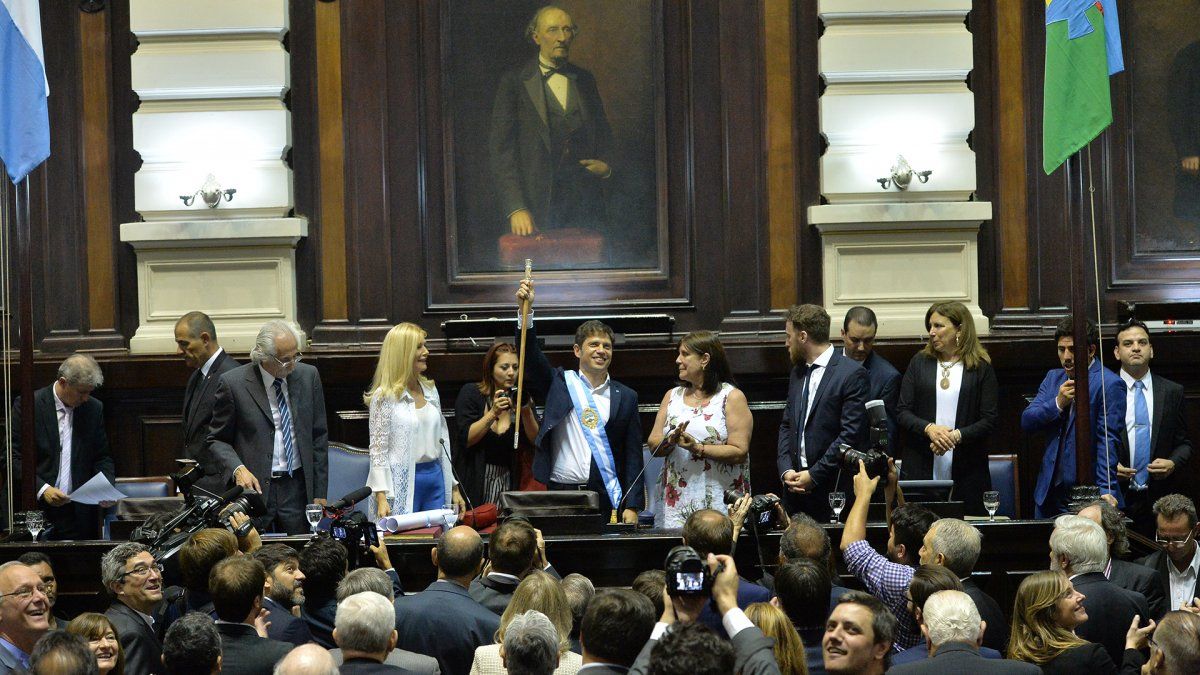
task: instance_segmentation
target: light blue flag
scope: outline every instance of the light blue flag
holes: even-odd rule
[[[11,180],[16,184],[48,158],[50,153],[48,110],[48,89],[42,53],[39,0],[0,0],[0,157]]]

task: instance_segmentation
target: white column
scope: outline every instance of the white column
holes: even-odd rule
[[[135,177],[135,208],[145,221],[121,224],[121,239],[135,247],[138,259],[139,328],[131,343],[131,353],[174,352],[173,325],[178,316],[190,310],[204,310],[215,320],[223,346],[238,351],[248,347],[259,326],[268,319],[296,320],[294,251],[297,241],[308,234],[305,219],[288,217],[294,206],[291,170],[283,160],[291,144],[291,118],[282,100],[290,85],[290,61],[282,41],[288,29],[287,0],[130,0],[130,26],[140,45],[131,58],[132,85],[142,103],[133,116],[133,143],[143,162]],[[203,188],[220,189],[221,201],[214,209],[199,195],[188,206],[180,198]]]
[[[975,157],[966,140],[974,125],[974,100],[965,80],[972,67],[972,37],[964,24],[971,0],[820,0],[818,12],[826,28],[818,46],[820,72],[828,86],[820,102],[821,128],[830,145],[821,160],[821,191],[828,204],[809,208],[809,221],[822,232],[825,306],[836,317],[853,305],[870,305],[880,317],[880,337],[923,335],[923,315],[932,300],[959,300],[970,308],[981,334],[988,333],[988,322],[979,308],[977,234],[980,223],[991,218],[991,203],[969,202],[975,190]],[[927,184],[914,178],[906,191],[882,187],[877,179],[887,177],[901,154],[915,171],[932,170]]]

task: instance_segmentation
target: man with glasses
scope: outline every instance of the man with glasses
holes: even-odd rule
[[[116,546],[101,558],[101,579],[104,587],[114,599],[105,614],[117,630],[125,655],[127,674],[162,673],[160,633],[152,614],[163,598],[162,565],[157,563],[147,547],[139,543],[127,542]]]
[[[1200,547],[1197,543],[1197,510],[1192,500],[1180,494],[1171,494],[1158,499],[1154,504],[1152,510],[1156,518],[1156,540],[1163,549],[1141,559],[1136,562],[1159,571],[1163,584],[1163,590],[1169,602],[1169,610],[1175,610],[1200,604],[1196,599],[1200,592],[1196,585],[1200,567]]]
[[[255,527],[261,532],[307,533],[309,528],[304,511],[307,503],[324,504],[327,490],[327,451],[328,433],[322,385],[317,369],[301,362],[300,335],[286,322],[274,319],[263,326],[250,353],[251,363],[222,374],[217,387],[208,442],[209,452],[232,476],[238,486],[263,493],[268,515],[255,519]]]
[[[29,667],[30,656],[36,643],[49,629],[50,608],[46,594],[46,588],[36,573],[29,567],[19,562],[13,561],[0,565],[0,673],[22,672]]]

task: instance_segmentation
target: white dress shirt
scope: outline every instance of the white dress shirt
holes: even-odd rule
[[[802,471],[808,469],[804,429],[821,381],[834,352],[834,348],[831,343],[825,351],[812,362],[808,364],[809,368],[806,407],[801,418],[801,423],[799,436],[800,440],[799,458]]]
[[[276,378],[259,365],[259,371],[265,386],[275,430],[274,434],[271,472],[295,470],[300,468],[299,449],[296,445],[294,427],[295,412],[291,405],[286,377],[281,384],[281,389],[293,421],[293,445],[295,452],[295,466],[290,467],[286,465],[287,460],[284,442],[284,433],[281,410],[275,394],[274,382]]]
[[[569,98],[570,83],[568,78],[560,73],[556,72],[546,80],[550,90],[565,111]],[[549,72],[556,68],[551,64],[547,64],[544,60],[539,57],[539,66],[543,77]]]
[[[223,351],[223,348],[218,347],[212,356],[202,365],[201,370],[202,378],[207,378],[209,373],[215,362]]]
[[[935,377],[934,387],[936,399],[936,424],[955,430],[958,406],[964,371],[961,360],[953,363],[948,372],[949,388],[943,389],[940,385],[944,370],[943,364],[939,361]],[[952,449],[941,455],[934,455],[932,478],[936,480],[951,480],[954,450]]]
[[[1167,566],[1169,573],[1169,581],[1171,594],[1170,607],[1172,611],[1180,609],[1182,605],[1191,601],[1197,592],[1196,585],[1197,579],[1200,574],[1200,545],[1193,541],[1193,556],[1189,565],[1183,571],[1179,571],[1173,562],[1168,559]]]
[[[51,388],[55,403],[58,430],[61,448],[59,464],[58,478],[54,487],[69,495],[73,490],[71,470],[73,430],[73,417],[74,409],[64,404],[58,395],[54,384]],[[36,494],[39,499],[50,485],[45,483]]]
[[[1127,437],[1127,458],[1121,463],[1130,468],[1135,466],[1134,458],[1136,450],[1135,443],[1136,428],[1135,407],[1135,391],[1134,384],[1137,380],[1122,368],[1119,373],[1126,386],[1126,409],[1125,426]],[[1147,406],[1148,422],[1152,434],[1153,414],[1153,391],[1152,380],[1149,369],[1141,379],[1144,386],[1144,394]]]
[[[551,446],[553,454],[553,465],[549,479],[554,482],[566,484],[580,484],[587,483],[590,476],[592,456],[590,446],[583,432],[578,412],[573,406],[569,415],[551,431]],[[591,388],[592,397],[595,403],[600,419],[601,426],[606,425],[610,417],[611,401],[611,378],[606,375],[604,382],[598,387]],[[585,387],[590,387],[590,382],[583,373],[578,373]]]

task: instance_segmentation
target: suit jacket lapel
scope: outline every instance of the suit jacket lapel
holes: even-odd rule
[[[539,129],[539,134],[547,150],[550,148],[550,141],[548,119],[541,71],[536,58],[527,69],[523,79],[526,91],[542,123]]]
[[[51,386],[35,394],[34,412],[37,419],[37,423],[43,427],[43,432],[50,438],[57,453],[61,453],[62,449],[59,433],[56,403],[51,384]],[[39,406],[37,400],[39,396],[43,397],[43,404]]]
[[[260,367],[256,365],[252,365],[247,371],[246,378],[248,391],[253,399],[267,419],[273,423],[273,418],[266,392],[264,383],[261,376]]]
[[[188,427],[186,431],[190,432],[191,430],[193,404],[196,399],[196,390],[200,385],[203,377],[201,371],[197,368],[189,378],[185,391],[185,396],[183,408],[186,423]]]
[[[972,410],[968,410],[968,406],[963,403],[973,400],[974,394],[974,389],[976,388],[979,375],[979,369],[967,369],[964,364],[963,371],[963,377],[958,398],[958,403],[956,409],[956,428],[964,426],[968,423],[969,419],[967,416],[976,413]]]
[[[1151,373],[1151,382],[1153,390],[1153,403],[1150,446],[1151,450],[1151,458],[1154,458],[1159,436],[1160,427],[1166,402],[1167,392],[1165,386],[1162,386],[1162,380]]]
[[[841,362],[845,357],[835,351],[826,365],[816,391],[812,395],[808,407],[810,411],[815,409],[824,393],[829,389],[828,384],[830,380],[834,375],[834,371],[838,368]],[[811,420],[811,413],[808,418]]]

